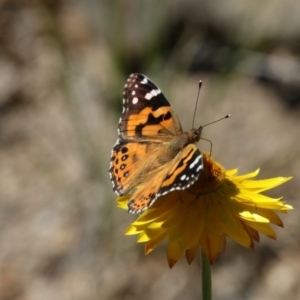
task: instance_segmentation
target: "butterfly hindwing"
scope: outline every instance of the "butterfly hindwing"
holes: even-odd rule
[[[128,212],[133,213],[140,213],[142,212],[151,206],[157,198],[157,187],[154,185],[150,186],[147,186],[143,188],[139,188],[137,191],[130,200],[127,205],[128,207]]]

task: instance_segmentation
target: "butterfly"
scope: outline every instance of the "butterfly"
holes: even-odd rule
[[[183,133],[180,122],[169,103],[159,88],[148,78],[141,74],[136,73],[130,75],[124,88],[123,95],[123,108],[118,127],[118,139],[112,150],[109,173],[114,191],[120,196],[129,195],[128,209],[129,213],[140,213],[149,208],[155,201],[159,197],[175,190],[184,190],[191,186],[198,178],[203,168],[203,161],[201,153],[195,143],[199,141],[203,126]]]

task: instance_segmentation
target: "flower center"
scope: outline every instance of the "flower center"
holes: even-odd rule
[[[203,159],[204,167],[198,179],[193,186],[191,186],[190,190],[194,193],[201,194],[205,193],[214,192],[223,182],[225,178],[225,168],[220,164],[216,162],[212,159],[208,153],[203,152]]]

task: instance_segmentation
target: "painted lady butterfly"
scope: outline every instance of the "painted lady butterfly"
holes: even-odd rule
[[[193,184],[198,178],[203,166],[202,155],[195,144],[200,138],[202,127],[185,132],[182,131],[181,124],[164,95],[152,81],[142,74],[132,74],[128,79],[123,92],[123,110],[118,127],[118,139],[112,150],[110,170],[109,171],[114,191],[119,195],[131,194],[131,198],[128,204],[128,212],[133,213],[139,213],[150,207],[158,197],[175,190],[184,190]]]

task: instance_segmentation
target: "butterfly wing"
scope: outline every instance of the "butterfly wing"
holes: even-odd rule
[[[183,190],[189,187],[198,179],[200,173],[203,168],[203,162],[201,153],[195,144],[189,144],[171,161],[160,170],[157,170],[155,176],[149,177],[149,180],[143,184],[139,185],[128,203],[128,211],[132,213],[140,213],[150,207],[158,197],[175,190]]]
[[[142,167],[149,164],[149,155],[154,158],[154,153],[156,150],[149,151],[149,145],[154,144],[158,147],[182,132],[181,126],[179,121],[166,98],[157,86],[148,78],[141,74],[131,74],[125,85],[123,95],[123,111],[120,119],[118,128],[119,138],[113,148],[111,156],[111,162],[109,172],[113,187],[113,189],[118,195],[122,195],[130,190],[134,184],[141,182],[141,178],[136,178],[143,172]]]
[[[138,183],[138,181],[134,179],[138,173],[143,160],[147,159],[147,155],[149,144],[147,143],[140,143],[130,142],[119,139],[113,148],[111,158],[111,165],[109,171],[113,187],[113,189],[118,195],[122,195],[129,191],[133,186],[133,185]]]
[[[119,123],[119,137],[126,140],[142,140],[146,138],[159,139],[166,135],[176,135],[182,132],[181,126],[178,117],[176,116],[169,103],[161,91],[150,79],[143,75],[135,73],[130,75],[124,88],[123,95],[123,111]]]

